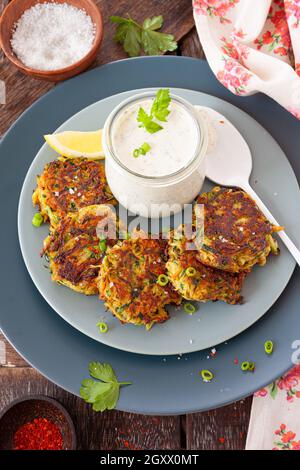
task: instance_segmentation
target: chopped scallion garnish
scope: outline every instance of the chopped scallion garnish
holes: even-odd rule
[[[185,303],[184,305],[184,309],[186,313],[192,315],[194,312],[195,314],[196,308],[193,304],[189,303]]]
[[[100,322],[96,325],[99,329],[100,333],[106,333],[108,331],[108,327],[106,323],[102,322]]]
[[[269,341],[266,341],[264,345],[264,349],[267,355],[268,354],[272,354],[274,347],[274,345],[272,341],[271,340],[267,340]]]
[[[43,216],[38,212],[37,212],[32,219],[32,225],[36,227],[40,227],[42,225],[43,221]]]
[[[185,274],[189,277],[194,277],[196,273],[196,269],[194,267],[190,266],[191,267],[186,268]]]
[[[157,282],[160,286],[166,286],[168,284],[169,280],[168,276],[164,274],[160,274],[158,277]]]
[[[201,372],[200,373],[202,378],[204,382],[210,382],[214,377],[213,373],[211,371],[207,370],[201,370]]]

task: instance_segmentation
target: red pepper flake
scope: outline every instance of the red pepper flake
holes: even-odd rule
[[[219,441],[222,445],[223,443],[224,445],[225,439],[224,437],[220,437],[219,440]]]
[[[217,352],[216,348],[212,348],[210,354],[211,357],[214,358],[216,357],[217,353]]]
[[[14,435],[13,441],[15,450],[62,450],[63,442],[61,431],[57,425],[45,418],[37,418],[30,422],[26,423],[19,428]]]
[[[238,365],[239,361],[238,362],[238,358],[235,358],[234,360],[234,364],[237,365]]]
[[[220,120],[219,122],[220,124],[224,124],[225,123],[224,120]]]

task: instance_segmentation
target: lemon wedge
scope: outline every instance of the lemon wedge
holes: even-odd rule
[[[49,146],[62,156],[69,158],[78,158],[82,157],[92,159],[104,159],[104,154],[102,144],[102,129],[98,129],[100,130],[88,132],[72,131],[67,131],[59,133],[46,135],[44,137]]]

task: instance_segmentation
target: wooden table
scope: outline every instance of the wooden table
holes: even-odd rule
[[[244,449],[252,398],[219,409],[197,414],[174,417],[150,417],[114,411],[96,414],[81,400],[51,383],[31,367],[16,353],[11,345],[0,334],[0,410],[13,399],[31,394],[44,394],[58,399],[69,411],[74,421],[77,432],[79,449],[238,449]],[[104,42],[94,66],[126,57],[121,47],[112,40],[113,28],[109,21],[111,14],[124,16],[128,13],[137,20],[142,20],[147,17],[162,14],[165,20],[164,30],[174,34],[179,44],[176,54],[202,58],[204,55],[195,30],[192,12],[191,0],[160,1],[156,0],[97,0],[104,16],[105,30]],[[2,58],[0,64],[0,79],[5,81],[7,96],[6,105],[0,105],[0,137],[4,133],[20,114],[38,98],[52,88],[53,84],[32,79],[17,71],[7,60]]]

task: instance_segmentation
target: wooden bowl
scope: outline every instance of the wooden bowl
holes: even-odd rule
[[[23,399],[18,399],[14,401],[3,410],[0,415],[0,450],[13,450],[13,437],[15,433],[22,425],[32,421],[36,418],[46,418],[50,420],[59,427],[63,438],[63,450],[76,450],[76,435],[74,426],[70,416],[64,407],[60,403],[53,399],[43,396],[33,395]]]
[[[51,71],[38,70],[28,67],[21,62],[14,53],[11,46],[11,39],[13,27],[25,11],[38,3],[49,3],[50,0],[11,0],[4,10],[0,19],[0,45],[7,58],[19,69],[25,73],[36,78],[55,82],[67,79],[85,70],[96,58],[103,36],[103,26],[102,15],[99,9],[92,0],[55,0],[56,3],[67,3],[83,10],[90,16],[95,26],[95,36],[93,46],[86,56],[79,61],[71,65],[64,68]]]

